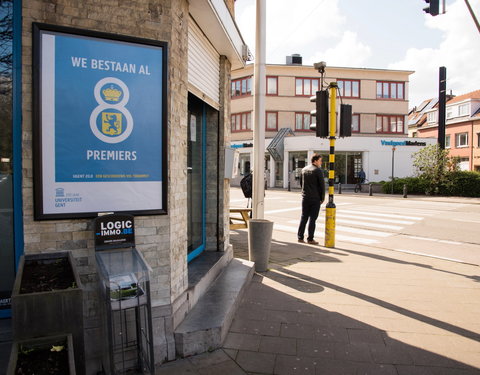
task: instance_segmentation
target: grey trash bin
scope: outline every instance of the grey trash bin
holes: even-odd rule
[[[255,271],[260,272],[264,272],[267,270],[270,253],[273,227],[273,222],[271,221],[260,219],[251,219],[248,223],[248,242],[249,260],[255,262]]]

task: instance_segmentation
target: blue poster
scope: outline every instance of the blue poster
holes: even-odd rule
[[[162,48],[158,47],[104,39],[62,34],[56,34],[54,44],[54,119],[54,152],[55,168],[54,177],[56,183],[75,182],[162,181],[162,84]]]

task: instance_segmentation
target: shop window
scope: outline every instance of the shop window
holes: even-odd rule
[[[267,77],[266,88],[266,94],[269,95],[278,95],[278,77],[274,77],[271,76]]]
[[[345,98],[359,98],[360,96],[360,81],[358,80],[340,80],[340,78],[337,82],[340,93],[340,97],[341,96]]]
[[[404,82],[391,82],[377,81],[377,99],[385,99],[404,100]]]

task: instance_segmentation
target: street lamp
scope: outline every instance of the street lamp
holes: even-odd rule
[[[394,155],[396,148],[394,145],[392,148],[392,174],[391,179],[392,177],[391,193],[393,196],[394,190]]]

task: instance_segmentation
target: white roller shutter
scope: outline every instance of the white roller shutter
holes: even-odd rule
[[[202,32],[191,16],[189,22],[188,45],[188,82],[207,96],[214,102],[219,104],[220,66],[220,57],[218,53]]]

